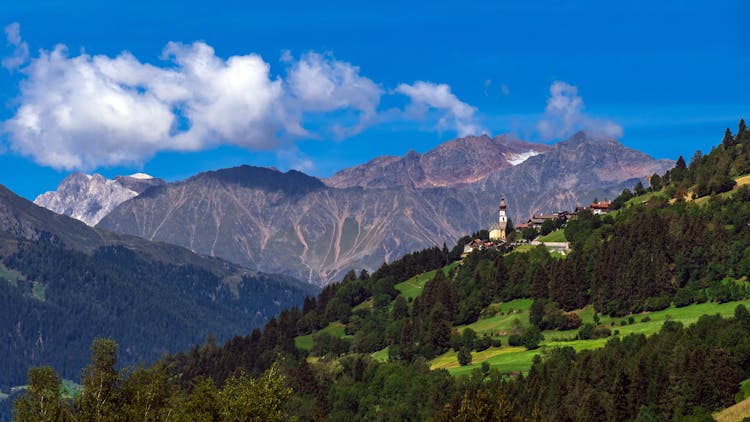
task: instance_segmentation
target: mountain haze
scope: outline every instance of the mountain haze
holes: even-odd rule
[[[342,171],[324,182],[295,171],[284,173],[271,169],[245,166],[199,174],[187,180],[155,188],[118,206],[99,223],[98,227],[142,237],[176,244],[263,271],[284,273],[315,284],[325,284],[338,279],[347,271],[354,268],[373,269],[406,253],[433,245],[452,244],[461,236],[489,226],[496,218],[496,207],[502,193],[507,198],[511,219],[522,222],[533,212],[567,209],[589,203],[593,197],[613,198],[625,187],[632,187],[636,180],[668,168],[672,162],[655,160],[644,154],[627,148],[614,139],[593,137],[580,133],[553,146],[528,144],[508,138],[472,137],[449,142],[423,155],[411,153],[405,157],[376,159],[365,165]],[[515,165],[508,161],[528,157],[529,151],[540,152]]]

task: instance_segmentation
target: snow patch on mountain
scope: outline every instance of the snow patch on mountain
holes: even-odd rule
[[[522,153],[510,155],[507,160],[511,165],[515,166],[522,163],[528,159],[532,157],[540,154],[540,152],[532,150],[530,150]]]

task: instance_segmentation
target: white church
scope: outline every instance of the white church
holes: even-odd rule
[[[506,208],[504,197],[501,197],[499,209],[499,218],[498,223],[493,224],[490,229],[489,236],[490,240],[500,242],[505,242],[506,240],[507,221]]]

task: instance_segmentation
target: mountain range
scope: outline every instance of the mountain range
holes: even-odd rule
[[[671,160],[655,160],[647,155],[624,146],[614,138],[599,137],[580,132],[551,146],[524,142],[507,135],[493,138],[486,136],[460,138],[447,142],[424,154],[410,152],[403,157],[380,157],[360,166],[343,170],[323,180],[295,171],[283,173],[274,169],[245,166],[201,173],[183,181],[156,185],[118,205],[98,222],[98,228],[182,246],[196,252],[221,258],[255,270],[288,275],[313,284],[326,284],[337,280],[350,269],[374,269],[409,252],[434,245],[453,244],[462,236],[490,226],[496,218],[496,208],[501,196],[505,196],[509,215],[516,222],[525,221],[532,213],[565,210],[590,203],[593,198],[614,198],[621,190],[654,173],[661,173],[672,166]],[[69,203],[75,204],[78,196],[69,194]],[[64,181],[57,193],[69,190]]]

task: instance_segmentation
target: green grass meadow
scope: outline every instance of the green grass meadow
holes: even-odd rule
[[[539,237],[537,240],[541,242],[566,242],[567,240],[565,236],[564,229],[561,229],[554,231],[545,236]]]
[[[341,338],[346,337],[344,326],[341,322],[334,322],[325,327],[317,332],[324,332],[333,336]],[[309,335],[299,336],[295,337],[295,346],[299,349],[309,351],[312,349],[313,341],[313,334],[307,334]]]
[[[586,340],[575,340],[577,330],[561,331],[543,331],[545,339],[537,350],[527,350],[522,347],[508,347],[508,331],[513,327],[513,320],[518,319],[522,327],[528,327],[528,310],[531,303],[531,299],[521,299],[502,304],[489,305],[503,309],[504,315],[496,315],[465,326],[456,327],[460,332],[469,327],[476,331],[479,335],[488,334],[495,338],[501,338],[502,346],[498,348],[491,348],[479,353],[472,351],[472,364],[463,367],[458,364],[456,353],[452,350],[431,360],[431,368],[436,369],[444,368],[454,375],[466,375],[486,361],[490,366],[503,372],[526,372],[531,367],[534,357],[546,350],[559,347],[571,347],[577,351],[602,348],[610,338]],[[713,315],[732,316],[737,305],[741,304],[750,307],[750,300],[736,302],[696,304],[681,308],[671,307],[661,311],[631,315],[634,320],[634,324],[627,324],[628,317],[620,318],[611,318],[607,316],[600,316],[600,324],[609,327],[613,333],[617,330],[620,337],[631,334],[655,334],[667,320],[680,322],[687,326],[695,322],[703,315]],[[584,323],[593,323],[594,312],[590,306],[578,312]],[[647,315],[651,321],[641,322]],[[621,325],[624,320],[627,325]],[[750,390],[750,380],[747,387]]]
[[[394,287],[405,299],[413,299],[421,295],[424,285],[434,277],[437,270],[433,270],[413,277],[401,283],[396,284]],[[458,262],[453,262],[442,269],[446,276],[460,263]]]

